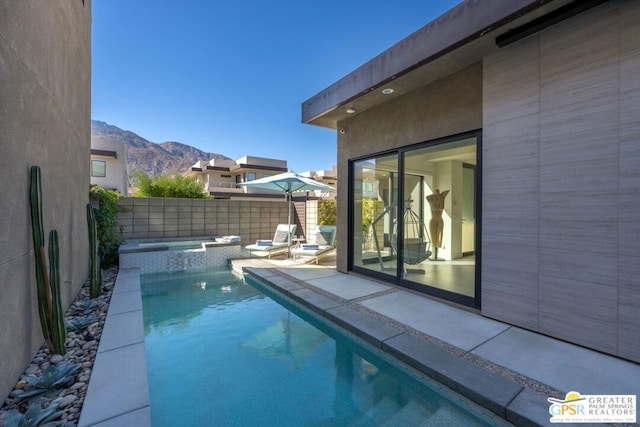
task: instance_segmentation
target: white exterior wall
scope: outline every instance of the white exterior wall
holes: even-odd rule
[[[127,156],[124,142],[120,141],[97,139],[92,139],[90,148],[100,150],[113,151],[117,153],[117,158],[109,156],[91,155],[91,160],[100,160],[106,162],[106,177],[91,177],[91,183],[104,188],[115,189],[126,196],[128,192]]]

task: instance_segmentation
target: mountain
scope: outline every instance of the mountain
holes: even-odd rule
[[[230,159],[226,156],[215,153],[208,153],[186,144],[172,141],[164,142],[159,144],[151,142],[130,131],[124,130],[101,121],[91,120],[91,140],[108,140],[124,142],[127,152],[128,172],[130,177],[132,172],[141,171],[150,176],[169,175],[186,172],[195,163],[201,160],[208,161],[212,159]]]

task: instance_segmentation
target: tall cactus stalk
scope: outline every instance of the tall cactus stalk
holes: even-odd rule
[[[57,232],[52,231],[55,242],[53,250],[55,254],[55,271],[54,275],[55,289],[52,290],[49,273],[46,263],[47,259],[45,250],[42,211],[41,172],[39,166],[32,166],[30,172],[30,196],[32,231],[34,250],[38,311],[44,338],[51,351],[61,354],[66,354],[65,342],[66,332],[61,304],[59,281],[59,264]],[[50,241],[49,255],[51,260],[52,245]]]
[[[89,234],[90,267],[90,298],[95,298],[100,295],[102,286],[102,276],[100,266],[100,262],[98,250],[97,224],[95,218],[95,214],[91,204],[87,204],[87,218]]]
[[[51,338],[57,353],[62,354],[66,354],[66,347],[65,343],[66,337],[66,326],[64,320],[64,313],[62,307],[62,303],[60,291],[59,251],[58,235],[57,230],[53,229],[49,235],[49,280],[51,300],[52,307],[50,312],[51,316]]]

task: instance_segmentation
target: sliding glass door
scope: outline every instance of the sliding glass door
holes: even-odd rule
[[[394,228],[397,222],[398,176],[398,154],[393,154],[370,158],[360,161],[354,162],[352,166],[353,186],[353,199],[352,207],[353,265],[363,269],[370,270],[385,275],[396,276],[397,272],[395,265],[396,253],[392,243]]]
[[[351,269],[396,283],[400,285],[473,307],[479,307],[479,273],[476,263],[477,233],[476,226],[478,192],[477,171],[480,136],[479,132],[399,149],[395,152],[351,161],[351,219],[353,239],[350,243]]]

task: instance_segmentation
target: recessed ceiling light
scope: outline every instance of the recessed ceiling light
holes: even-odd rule
[[[356,112],[355,108],[351,107],[347,108],[346,112],[349,114],[352,114]]]
[[[382,93],[386,95],[388,95],[394,93],[394,89],[390,88],[386,88],[382,90]]]

